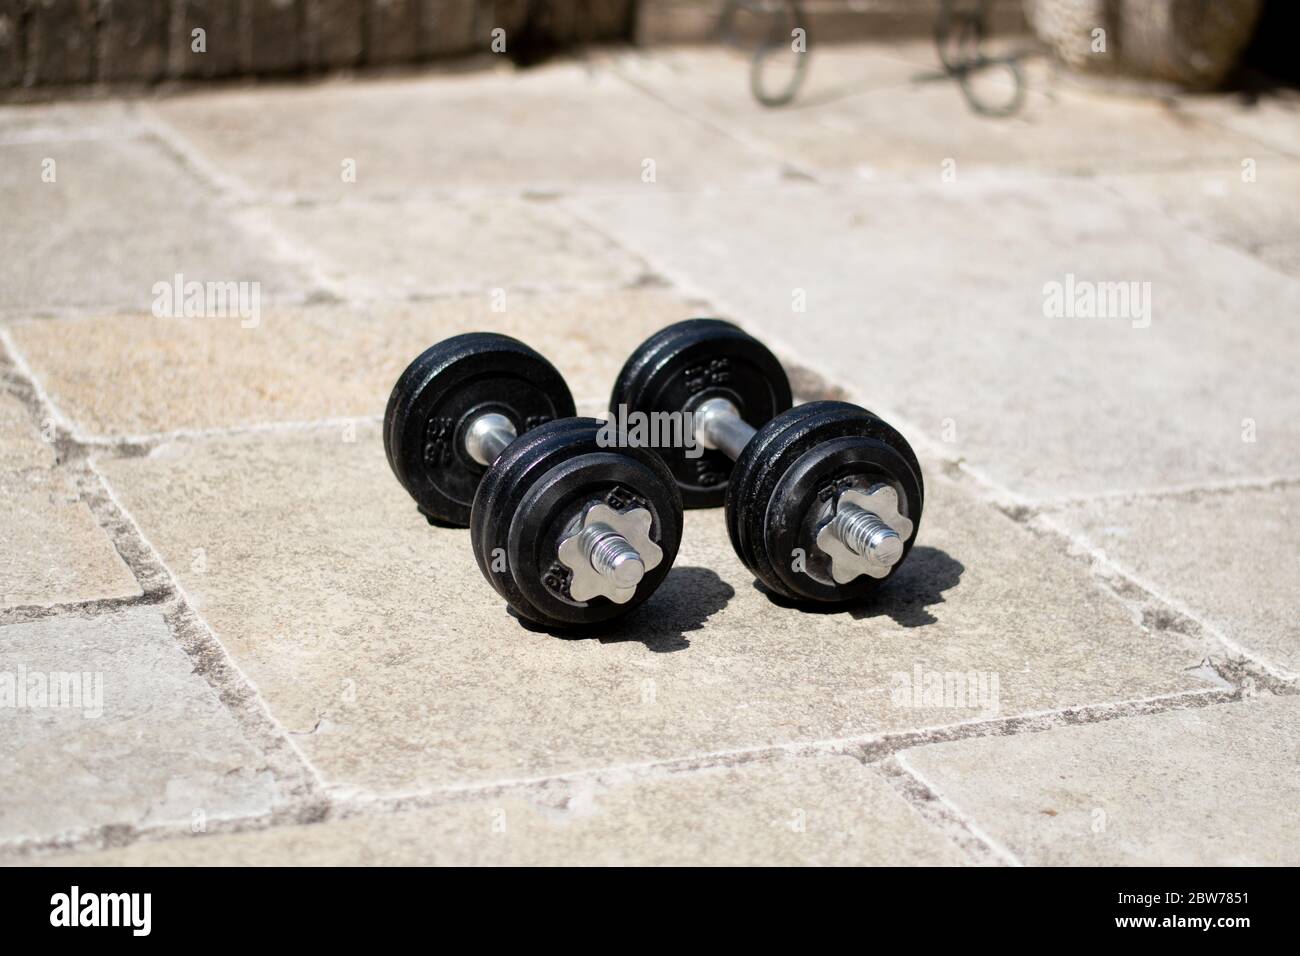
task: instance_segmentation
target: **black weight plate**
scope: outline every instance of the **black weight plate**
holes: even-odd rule
[[[738,407],[744,420],[756,428],[792,405],[789,381],[779,361],[764,345],[735,325],[721,320],[698,318],[676,323],[654,334],[635,350],[616,378],[610,401],[610,415],[618,418],[620,407],[643,414],[693,412],[705,399],[725,397]],[[721,506],[734,463],[722,452],[699,449],[699,457],[689,457],[685,448],[658,448],[672,472],[687,508]]]
[[[802,433],[794,431],[809,420],[830,412],[837,412],[853,421],[868,421],[866,434],[878,433],[888,442],[898,446],[923,493],[921,471],[914,454],[904,438],[870,411],[850,403],[827,401],[817,401],[798,406],[775,418],[760,430],[746,447],[737,461],[733,480],[728,490],[726,520],[733,547],[747,564],[755,560],[750,549],[753,542],[746,529],[760,527],[769,505],[767,498],[757,495],[756,486],[772,464],[778,441],[797,437]],[[787,467],[792,459],[785,459],[780,465]]]
[[[408,366],[394,387],[385,412],[384,439],[388,461],[398,479],[416,501],[421,512],[434,521],[457,526],[467,526],[475,493],[486,468],[473,460],[465,449],[464,436],[469,423],[480,414],[497,413],[509,418],[520,436],[541,424],[576,414],[573,399],[559,372],[545,358],[523,343],[506,335],[478,332],[454,336],[430,347]]]
[[[826,602],[855,600],[875,589],[883,579],[860,577],[843,586],[788,568],[794,546],[802,547],[810,556],[810,567],[820,571],[815,561],[819,556],[803,522],[810,509],[824,499],[832,487],[860,478],[889,481],[904,493],[908,515],[918,529],[923,505],[924,488],[919,463],[905,439],[891,426],[861,407],[841,402],[815,402],[795,408],[773,420],[755,436],[738,461],[735,476],[728,493],[726,515],[728,531],[737,554],[767,588],[790,599]],[[901,566],[915,536],[906,545]]]
[[[598,440],[601,423],[591,419],[568,419],[544,425],[512,444],[485,476],[474,503],[471,519],[471,542],[481,572],[519,615],[547,627],[564,628],[605,621],[627,614],[653,593],[670,569],[676,555],[682,531],[682,505],[672,477],[662,459],[650,449],[602,447]],[[599,597],[586,602],[575,601],[567,594],[567,571],[555,558],[564,531],[587,503],[603,500],[619,510],[634,504],[648,508],[652,516],[651,538],[664,550],[662,562],[646,574],[631,601],[621,605]]]
[[[823,441],[804,453],[782,476],[771,496],[765,520],[761,554],[765,556],[788,596],[801,600],[838,603],[862,598],[876,590],[904,564],[916,537],[923,504],[919,484],[905,458],[896,447],[877,438],[854,435]],[[854,487],[864,490],[879,481],[891,484],[899,497],[901,510],[914,521],[913,532],[904,543],[903,553],[884,578],[861,575],[842,585],[833,579],[830,557],[816,546],[816,532],[825,514],[824,506],[836,491]],[[797,548],[803,557],[803,565],[796,569],[791,560]]]
[[[490,572],[489,564],[493,550],[508,533],[508,526],[528,488],[538,475],[571,455],[579,454],[588,433],[590,419],[570,417],[540,427],[512,442],[485,475],[476,494],[470,520],[471,543],[481,571],[501,591],[500,584]]]
[[[753,524],[752,513],[756,506],[760,517],[766,512],[767,502],[755,502],[753,486],[762,475],[764,467],[771,458],[771,449],[776,441],[810,415],[816,415],[818,403],[808,403],[788,410],[770,421],[755,434],[735,463],[732,480],[728,486],[725,504],[725,521],[734,551],[751,570],[755,569],[757,560],[752,551],[748,530]]]

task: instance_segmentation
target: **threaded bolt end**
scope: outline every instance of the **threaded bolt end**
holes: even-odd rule
[[[584,532],[584,549],[592,568],[621,588],[635,587],[642,579],[645,573],[645,567],[640,555],[627,539],[607,525],[599,523],[587,527]]]
[[[847,547],[860,556],[884,566],[892,566],[902,557],[904,541],[894,530],[875,514],[850,503],[842,503],[832,524],[832,533]]]

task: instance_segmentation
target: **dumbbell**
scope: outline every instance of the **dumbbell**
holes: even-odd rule
[[[911,548],[923,509],[923,480],[917,457],[900,433],[867,410],[845,402],[819,401],[792,408],[790,384],[780,362],[765,346],[736,326],[717,319],[691,319],[660,330],[635,350],[619,374],[610,399],[610,413],[690,413],[682,434],[693,434],[697,447],[659,448],[689,508],[724,503],[727,528],[734,549],[749,570],[771,591],[790,600],[836,603],[857,600],[871,593],[902,564]]]
[[[575,417],[574,401],[560,373],[542,356],[518,340],[494,333],[470,333],[452,337],[427,349],[400,375],[387,404],[384,423],[384,444],[390,467],[430,523],[470,528],[473,551],[482,573],[519,615],[544,626],[560,627],[605,621],[630,611],[654,592],[675,560],[682,531],[682,502],[670,472],[660,457],[646,449],[601,447],[599,421]]]

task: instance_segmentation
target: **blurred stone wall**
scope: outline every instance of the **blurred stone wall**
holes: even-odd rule
[[[494,28],[505,29],[508,56],[527,64],[568,46],[598,41],[634,40],[642,44],[713,40],[724,0],[0,0],[0,89],[98,83],[152,83],[168,79],[197,80],[240,75],[280,75],[406,63],[489,51]],[[932,29],[940,0],[804,0],[817,36],[845,40],[925,35]],[[995,30],[1022,29],[1021,0],[993,0]]]
[[[236,75],[289,74],[402,63],[489,50],[494,28],[505,29],[507,53],[526,59],[542,51],[585,42],[631,38],[635,0],[0,0],[0,88],[115,82],[155,82],[167,79],[202,79]]]

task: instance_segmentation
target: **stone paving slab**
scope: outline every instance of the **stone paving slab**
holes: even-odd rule
[[[1079,503],[1048,515],[1164,598],[1187,609],[1279,675],[1293,680],[1300,675],[1300,598],[1295,585],[1300,579],[1300,486],[1206,492],[1156,498],[1108,499]],[[1224,533],[1244,547],[1225,546]]]
[[[1268,263],[1280,271],[1290,275],[1300,277],[1300,241],[1264,242],[1253,251],[1260,260]]]
[[[959,865],[968,861],[962,851],[931,827],[873,771],[849,756],[838,756],[702,770],[606,785],[587,783],[539,789],[530,797],[514,794],[478,797],[438,808],[270,830],[136,845],[123,849],[63,858],[57,862],[73,865],[813,865]]]
[[[1300,312],[1300,284],[1236,251],[1202,239],[1094,182],[1060,179],[991,184],[961,178],[952,183],[812,187],[703,196],[655,194],[574,198],[585,213],[685,289],[707,296],[719,311],[735,315],[805,365],[828,373],[871,409],[901,418],[1020,497],[1041,500],[1294,473],[1300,428],[1289,360],[1299,355],[1294,334],[1278,317]],[[1064,312],[1067,287],[1073,305],[1087,286],[1110,308],[1103,283],[1125,283],[1131,306],[1117,315]],[[1261,440],[1244,446],[1240,423],[1255,418]],[[1058,292],[1061,312],[1050,314],[1050,288]]]
[[[33,605],[51,605],[97,598],[128,597],[141,594],[138,584],[78,494],[75,484],[67,475],[54,471],[56,456],[52,445],[42,439],[23,403],[0,390],[0,526],[3,530],[3,545],[0,549],[0,608]]]
[[[269,90],[210,93],[161,101],[154,108],[209,163],[239,180],[249,195],[279,198],[410,198],[448,195],[467,190],[493,193],[582,189],[641,190],[645,159],[654,160],[654,183],[671,189],[774,179],[777,167],[763,157],[704,124],[691,121],[606,71],[561,64],[524,73],[496,72]],[[282,130],[293,128],[293,150],[283,149]],[[355,161],[355,182],[344,181],[345,161]]]
[[[309,250],[335,288],[351,299],[458,293],[488,293],[495,289],[544,288],[610,288],[632,284],[644,271],[634,258],[576,221],[566,222],[564,211],[553,208],[546,200],[491,199],[384,203],[351,202],[257,210],[287,235],[299,250]]]
[[[1256,697],[1295,690],[1296,339],[1287,323],[1300,305],[1295,114],[1283,96],[1250,110],[1228,98],[1123,99],[1066,88],[1034,63],[1027,112],[1008,122],[973,117],[924,44],[821,51],[802,99],[774,112],[749,101],[744,58],[709,50],[596,55],[590,64],[220,90],[142,101],[0,108],[0,332],[8,354],[0,397],[0,528],[0,667],[103,672],[106,715],[0,707],[0,771],[36,784],[0,803],[0,856],[139,841],[86,862],[1294,862],[1295,701]],[[736,317],[789,360],[801,398],[837,392],[886,414],[923,453],[929,496],[918,549],[876,603],[820,614],[770,601],[731,552],[720,511],[689,513],[679,566],[641,611],[589,636],[567,639],[522,627],[477,572],[465,532],[428,527],[387,469],[377,425],[396,374],[427,344],[481,327],[520,336],[557,362],[584,412],[600,412],[625,353],[657,327],[699,313]],[[188,280],[261,282],[261,312],[248,329],[234,316],[153,317],[154,286],[181,271]],[[1044,289],[1067,280],[1151,283],[1152,316],[1049,317]],[[1239,554],[1196,547],[1228,525],[1252,543]],[[219,824],[185,839],[195,809]],[[57,182],[41,183],[44,158],[57,159]],[[20,606],[76,603],[74,614]]]
[[[522,338],[558,366],[578,400],[606,399],[615,376],[632,348],[657,328],[691,314],[681,298],[662,291],[536,296],[506,291],[499,299],[487,288],[478,296],[359,306],[327,305],[299,308],[269,308],[252,328],[239,318],[161,318],[137,314],[18,323],[11,327],[10,336],[48,394],[79,435],[90,437],[135,436],[186,429],[204,429],[382,415],[391,390],[404,367],[430,345],[457,332],[496,331]]]
[[[46,843],[102,827],[134,828],[182,824],[205,826],[207,820],[268,812],[280,796],[257,750],[242,737],[231,715],[180,649],[157,607],[141,607],[92,618],[68,615],[0,627],[0,695],[10,692],[16,696],[0,708],[0,772],[8,781],[21,781],[0,800],[0,843]],[[52,687],[64,687],[55,707]],[[28,688],[17,698],[19,684]]]
[[[1193,232],[1237,248],[1287,274],[1300,279],[1300,256],[1295,255],[1295,238],[1300,217],[1300,164],[1292,160],[1246,157],[1236,167],[1107,178],[1105,183],[1134,204],[1146,203]]]
[[[723,47],[661,48],[652,57],[622,52],[608,54],[598,61],[635,85],[687,112],[704,114],[740,132],[743,138],[774,139],[797,124],[806,124],[809,117],[821,117],[823,104],[836,103],[875,91],[906,88],[922,70],[893,45],[870,48],[869,56],[858,46],[819,47],[810,63],[797,99],[789,106],[777,109],[763,106],[752,95],[750,87],[750,52]],[[777,58],[762,77],[775,89],[782,85],[794,61],[789,58]]]
[[[0,145],[28,144],[44,142],[130,138],[143,135],[146,130],[130,104],[116,100],[44,103],[39,105],[0,105]]]
[[[770,110],[745,100],[748,80],[744,60],[729,63],[714,51],[673,51],[671,65],[662,56],[645,65],[632,54],[625,69],[637,82],[687,114],[709,121],[822,178],[926,178],[950,157],[961,167],[1000,177],[1054,172],[1086,175],[1127,170],[1183,168],[1212,164],[1236,165],[1244,156],[1279,156],[1278,149],[1245,132],[1227,129],[1152,99],[1091,94],[1059,85],[1042,58],[1027,62],[1024,107],[1012,117],[993,119],[973,114],[955,83],[943,77],[931,44],[903,44],[880,53],[871,48],[815,49],[808,70],[808,86],[789,107]],[[1012,88],[1008,74],[980,77],[979,91],[990,102],[1009,102]]]
[[[1184,710],[1139,718],[1126,718],[1011,737],[983,737],[904,751],[898,759],[962,813],[974,818],[984,832],[1029,865],[1250,865],[1293,866],[1300,862],[1300,698],[1261,697],[1240,703]]]
[[[1181,108],[1220,128],[1247,136],[1295,159],[1300,159],[1300,91],[1283,88],[1266,92],[1256,99],[1240,96],[1213,96],[1189,97],[1179,102]]]
[[[251,434],[164,445],[146,457],[98,461],[119,500],[179,579],[186,594],[335,792],[399,794],[433,786],[501,781],[698,754],[946,725],[963,721],[1221,687],[1195,672],[1203,651],[1168,632],[1147,632],[1117,599],[1093,586],[1086,567],[946,479],[931,464],[923,541],[886,601],[850,612],[816,614],[779,607],[759,592],[730,549],[720,511],[688,513],[682,550],[673,574],[640,612],[585,639],[566,639],[524,629],[508,615],[472,561],[466,532],[429,528],[389,473],[376,427],[366,425],[349,444],[337,429]],[[926,673],[976,674],[968,696],[923,699]]]
[[[260,282],[263,299],[302,293],[308,282],[289,268],[261,254],[214,208],[204,186],[185,172],[154,141],[115,140],[47,142],[0,146],[0,206],[5,212],[5,228],[0,233],[0,312],[23,315],[51,313],[65,307],[132,308],[151,309],[156,298],[155,283],[171,281],[178,273],[200,282]]]

